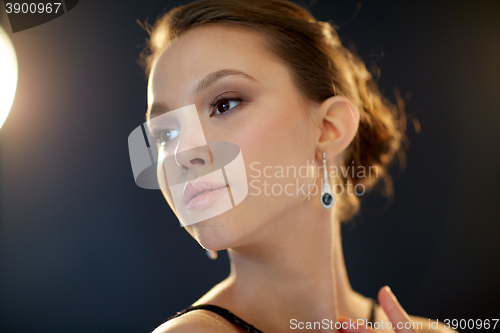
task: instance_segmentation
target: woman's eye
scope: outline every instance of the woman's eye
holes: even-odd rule
[[[161,132],[158,139],[159,143],[163,145],[175,138],[179,135],[180,131],[178,130],[165,130]]]
[[[224,99],[216,104],[216,113],[221,114],[232,109],[242,102],[241,101],[241,100],[232,99],[234,100],[226,99]]]

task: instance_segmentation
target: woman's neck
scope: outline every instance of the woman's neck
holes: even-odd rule
[[[351,289],[344,262],[338,221],[332,221],[332,211],[315,209],[301,209],[297,208],[284,215],[273,225],[273,229],[251,244],[228,250],[231,261],[231,275],[196,303],[210,302],[227,307],[257,327],[261,327],[264,331],[283,332],[289,331],[294,318],[297,322],[321,322],[325,319],[334,323],[339,316],[366,318],[370,309],[365,299]],[[263,313],[270,314],[263,317]]]

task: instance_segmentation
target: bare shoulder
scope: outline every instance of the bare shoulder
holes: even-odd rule
[[[224,319],[216,315],[203,310],[196,310],[185,314],[174,319],[168,321],[161,325],[152,332],[155,333],[190,333],[194,332],[207,333],[233,333],[238,332],[235,327]]]
[[[416,326],[414,327],[417,328],[420,333],[457,333],[459,332],[451,328],[446,328],[446,326],[443,322],[432,319],[415,316],[410,316],[410,318]]]

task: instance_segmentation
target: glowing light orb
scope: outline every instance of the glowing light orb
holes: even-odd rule
[[[8,36],[7,32],[0,27],[0,128],[1,128],[11,108],[14,98],[16,90],[18,77],[18,67],[16,55],[14,48]]]

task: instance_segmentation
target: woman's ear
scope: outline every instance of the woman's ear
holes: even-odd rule
[[[319,110],[322,118],[320,125],[320,135],[318,139],[317,146],[316,158],[322,160],[322,152],[326,152],[327,159],[330,159],[335,156],[339,156],[347,148],[354,138],[358,130],[359,124],[359,113],[357,109],[351,101],[345,97],[341,96],[333,96],[321,103]]]

